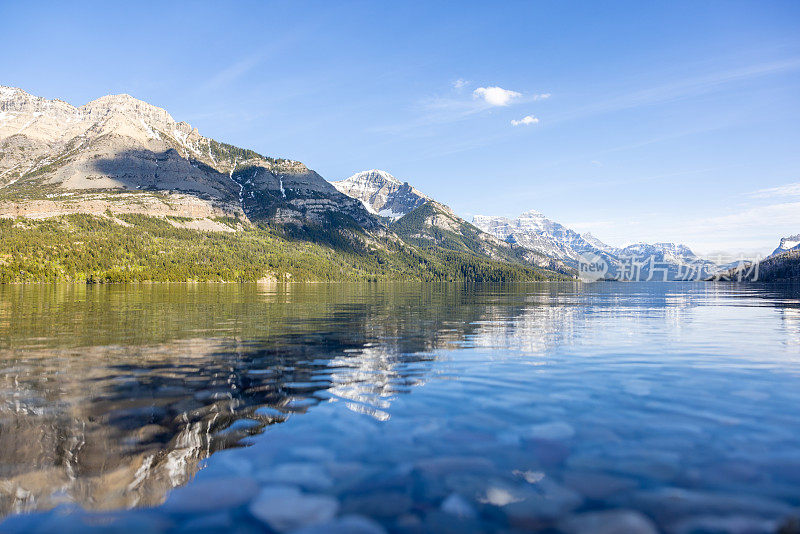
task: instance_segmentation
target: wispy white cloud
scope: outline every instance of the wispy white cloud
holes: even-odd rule
[[[500,87],[479,87],[473,93],[473,98],[457,94],[451,91],[445,96],[439,95],[421,100],[416,103],[416,109],[412,109],[411,118],[398,123],[373,127],[372,131],[383,134],[391,134],[395,135],[428,129],[432,126],[452,123],[462,121],[497,107],[504,107],[512,103],[527,103],[550,98],[550,93],[530,94],[507,90]],[[459,79],[452,83],[455,88],[456,82],[465,80]],[[469,142],[470,147],[474,146]]]
[[[698,227],[717,230],[740,230],[744,228],[761,228],[766,225],[774,226],[783,225],[800,227],[800,202],[786,202],[784,203],[772,204],[747,208],[735,213],[703,219]]]
[[[265,59],[265,54],[259,53],[248,56],[233,63],[227,67],[219,71],[210,78],[203,84],[203,88],[207,90],[217,89],[228,85],[235,81],[256,67],[261,61]]]
[[[791,197],[800,196],[800,182],[780,186],[758,190],[747,195],[753,198],[763,198],[786,197]]]
[[[302,31],[292,32],[281,37],[270,41],[263,46],[253,50],[248,54],[240,58],[214,73],[197,87],[201,90],[210,91],[220,89],[232,84],[264,63],[284,52],[302,39],[304,35],[313,34],[317,24],[310,23]]]
[[[471,83],[467,80],[460,78],[456,80],[451,84],[456,90],[464,88]]]
[[[473,95],[474,98],[482,99],[491,106],[507,106],[515,99],[517,99],[522,96],[522,93],[515,91],[504,89],[498,86],[491,86],[489,87],[480,87],[474,90]]]
[[[528,115],[518,120],[511,120],[511,123],[513,126],[530,125],[539,123],[539,119],[531,115]]]

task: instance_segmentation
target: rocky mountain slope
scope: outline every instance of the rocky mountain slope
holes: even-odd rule
[[[572,270],[563,263],[549,256],[521,247],[516,247],[483,231],[459,217],[448,207],[436,201],[429,200],[394,222],[389,228],[407,241],[423,248],[434,248],[481,255],[497,260],[530,263],[565,273],[571,274]]]
[[[485,256],[497,260],[529,263],[566,273],[573,272],[566,264],[550,254],[515,245],[486,232],[456,215],[449,207],[430,198],[406,182],[401,182],[386,171],[371,170],[358,173],[345,180],[332,183],[338,190],[361,201],[370,212],[394,221],[388,226],[391,230],[408,242],[423,248],[435,248]]]
[[[609,256],[617,250],[601,242],[589,234],[582,235],[562,225],[547,218],[538,211],[531,210],[514,219],[502,217],[477,215],[473,219],[473,224],[484,231],[493,235],[499,239],[524,247],[544,255],[556,258],[566,263],[577,265],[580,254],[584,252],[602,253]]]
[[[735,281],[786,282],[793,282],[800,281],[800,234],[786,237],[781,239],[778,247],[768,256],[758,262],[741,262],[737,265],[724,269],[715,275],[714,280]]]
[[[697,257],[687,246],[670,243],[639,243],[620,248],[607,245],[589,233],[581,234],[549,219],[538,211],[528,211],[515,218],[476,215],[473,222],[476,226],[502,240],[522,246],[543,255],[559,259],[567,265],[579,270],[589,262],[603,267],[602,278],[625,280],[701,280],[718,269],[713,262]]]
[[[786,251],[769,257],[763,260],[759,263],[757,272],[752,275],[757,281],[766,282],[800,282],[800,247],[794,247]],[[745,274],[752,269],[746,269]]]
[[[126,95],[107,95],[78,108],[65,102],[37,97],[15,88],[0,87],[0,216],[46,217],[66,213],[138,213],[179,216],[198,219],[228,216],[246,219],[266,219],[287,223],[320,222],[331,214],[348,216],[367,228],[376,227],[376,222],[359,203],[340,193],[328,182],[300,162],[267,157],[202,136],[187,123],[175,121],[167,111]]]
[[[771,256],[778,255],[790,250],[800,250],[800,234],[790,236],[781,238],[779,245],[772,253]]]
[[[413,187],[407,182],[402,182],[387,172],[380,170],[370,170],[357,173],[344,180],[333,182],[334,186],[341,192],[362,202],[366,209],[374,214],[396,220],[432,199]]]

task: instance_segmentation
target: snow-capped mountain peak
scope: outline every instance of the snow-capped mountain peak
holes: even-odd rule
[[[398,219],[431,199],[429,197],[411,186],[406,182],[402,182],[386,171],[375,169],[357,173],[344,180],[332,182],[339,191],[349,196],[360,200],[369,212],[394,219]]]
[[[371,169],[373,170],[363,171],[358,173],[352,176],[351,178],[357,177],[357,179],[362,179],[368,181],[383,181],[400,185],[402,182],[395,177],[389,173],[385,171],[377,169]]]
[[[647,243],[639,242],[624,247],[621,251],[630,255],[640,255],[644,256],[655,255],[669,255],[678,258],[694,258],[695,255],[691,249],[685,245],[672,243]]]
[[[546,217],[540,212],[532,210],[512,219],[504,217],[476,216],[472,222],[476,226],[500,239],[558,259],[577,269],[590,258],[602,260],[608,267],[607,276],[628,280],[637,279],[670,279],[693,279],[704,276],[715,265],[705,260],[698,259],[690,249],[684,245],[669,243],[636,243],[621,249],[605,244],[590,233],[581,234]],[[634,273],[624,270],[634,265],[647,264]]]
[[[520,216],[520,218],[531,218],[544,219],[545,217],[543,213],[539,211],[535,210],[529,210],[525,212],[523,212]]]
[[[549,219],[540,212],[535,210],[530,210],[513,219],[502,217],[487,216],[477,215],[473,220],[474,225],[500,239],[505,240],[512,238],[519,245],[545,255],[553,257],[570,264],[576,264],[581,253],[603,247],[612,248],[593,238],[595,243],[590,243],[578,233],[556,222]]]
[[[795,235],[789,236],[781,238],[779,246],[773,251],[771,255],[775,255],[794,249],[800,249],[800,233]]]

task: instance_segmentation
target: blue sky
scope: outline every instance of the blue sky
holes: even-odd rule
[[[780,236],[800,232],[800,2],[327,2],[151,3],[26,3],[0,0],[0,83],[79,105],[108,93],[128,93],[169,110],[174,118],[192,123],[204,135],[273,155],[299,159],[332,181],[364,169],[381,168],[409,182],[469,218],[475,214],[516,215],[531,208],[616,245],[637,241],[682,241],[703,253],[772,250]]]

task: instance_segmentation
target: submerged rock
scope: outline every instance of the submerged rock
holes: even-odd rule
[[[286,532],[331,521],[337,514],[339,507],[338,501],[331,496],[304,494],[297,487],[289,486],[269,486],[262,489],[258,495],[248,507],[253,516],[265,523],[272,529],[279,532]]]
[[[580,494],[549,479],[545,478],[535,485],[525,486],[522,491],[515,492],[513,501],[502,507],[503,511],[507,516],[512,524],[525,528],[541,524],[559,518],[581,506],[583,499]]]
[[[260,479],[273,484],[295,484],[309,490],[322,490],[330,488],[333,484],[332,480],[323,467],[319,464],[308,462],[290,462],[278,465],[260,475]]]
[[[293,534],[385,534],[385,530],[381,525],[370,519],[362,516],[354,515],[347,515],[329,522],[308,526],[293,532]]]
[[[637,482],[633,479],[601,473],[591,472],[583,472],[569,471],[563,477],[565,485],[572,489],[577,491],[589,499],[599,500],[633,490],[638,486]]]
[[[678,521],[684,518],[694,516],[711,516],[726,517],[736,515],[755,517],[767,519],[786,516],[792,512],[792,508],[782,502],[752,495],[708,492],[678,488],[661,488],[661,489],[638,493],[633,498],[632,503],[638,508],[646,512],[660,522],[669,522]]]
[[[412,499],[404,493],[397,491],[386,491],[351,497],[345,501],[344,506],[345,511],[364,515],[377,518],[392,518],[402,515],[411,509],[413,505]]]
[[[800,534],[800,517],[793,517],[783,521],[778,529],[778,534]]]
[[[723,516],[715,516],[703,515],[688,518],[670,526],[667,530],[670,534],[694,534],[698,533],[719,534],[770,534],[776,532],[778,525],[776,520],[739,515]]]
[[[555,441],[563,441],[572,438],[575,434],[575,429],[567,423],[562,421],[551,422],[533,425],[523,430],[522,437],[527,439],[531,439]]]
[[[470,503],[466,501],[463,497],[455,493],[453,493],[444,500],[441,506],[442,511],[457,517],[466,518],[473,518],[476,516],[476,512]]]
[[[599,534],[616,534],[620,533],[631,534],[658,534],[658,530],[650,519],[638,512],[630,510],[610,510],[606,511],[585,513],[569,517],[559,523],[559,529],[566,534],[582,534],[586,533]]]
[[[174,491],[168,498],[163,506],[166,512],[182,514],[207,513],[219,510],[225,510],[239,507],[250,501],[258,493],[258,485],[253,479],[242,477],[227,477],[196,481],[185,487]]]

